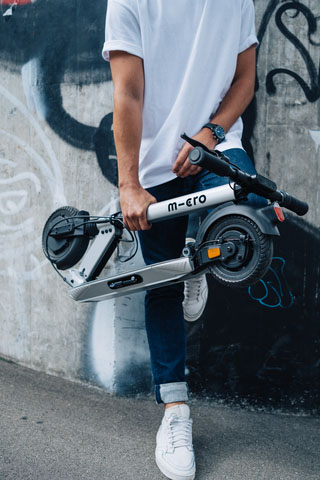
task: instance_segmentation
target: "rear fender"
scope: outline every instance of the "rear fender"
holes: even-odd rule
[[[211,225],[221,218],[233,215],[240,215],[248,218],[257,224],[261,231],[266,235],[279,236],[280,234],[276,224],[279,223],[272,204],[262,208],[245,205],[236,205],[232,203],[228,203],[216,208],[205,218],[200,227],[196,239],[196,243],[199,244],[203,242],[209,229],[210,229]]]

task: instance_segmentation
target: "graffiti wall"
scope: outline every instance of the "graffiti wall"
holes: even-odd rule
[[[32,367],[70,378],[88,381],[105,387],[110,391],[135,391],[150,389],[150,372],[143,321],[143,296],[128,297],[118,301],[103,302],[98,305],[77,305],[68,298],[67,287],[56,275],[44,257],[41,244],[42,229],[47,218],[58,206],[69,205],[88,210],[93,214],[104,215],[119,210],[118,201],[116,157],[112,131],[112,87],[108,65],[101,57],[106,3],[102,1],[92,4],[82,1],[43,0],[15,2],[0,0],[0,103],[1,107],[0,128],[0,186],[0,244],[1,304],[0,349],[1,355]],[[138,254],[136,262],[142,262]]]
[[[42,227],[52,211],[61,205],[71,205],[98,214],[116,211],[118,195],[116,157],[112,131],[112,83],[108,64],[101,59],[106,1],[89,2],[82,0],[0,0],[0,213],[0,261],[1,303],[0,348],[1,355],[37,369],[103,386],[110,391],[129,393],[151,390],[151,380],[143,317],[143,293],[94,305],[77,305],[69,299],[66,288],[43,256],[41,245]],[[311,209],[304,221],[289,215],[275,246],[274,258],[267,276],[248,291],[230,291],[209,280],[209,301],[203,316],[196,324],[188,324],[188,362],[189,382],[194,392],[279,406],[314,409],[320,392],[319,301],[320,259],[318,252],[320,238],[319,207],[320,84],[319,79],[320,47],[320,4],[315,0],[256,0],[257,28],[260,43],[257,58],[257,81],[255,98],[245,114],[244,144],[253,157],[259,171],[275,180],[279,186],[308,201]],[[132,264],[142,264],[139,254]]]

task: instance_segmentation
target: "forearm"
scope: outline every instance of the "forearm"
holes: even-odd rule
[[[114,135],[117,153],[119,178],[120,202],[124,222],[130,230],[146,230],[152,227],[147,220],[147,209],[150,204],[156,202],[155,198],[142,188],[139,181],[139,154],[142,135],[142,115],[144,96],[144,74],[143,63],[141,58],[123,51],[116,51],[110,53],[110,62],[114,86]]]
[[[139,154],[142,132],[142,100],[127,93],[119,92],[115,90],[114,97],[114,134],[118,163],[119,188],[130,185],[135,186],[140,185],[138,176],[139,164]]]
[[[139,155],[142,133],[142,116],[143,98],[125,90],[119,92],[115,87],[114,100],[114,134],[117,153],[118,163],[119,184],[121,208],[124,222],[130,230],[146,230],[152,227],[147,220],[147,209],[150,204],[157,200],[143,189],[139,181]]]
[[[211,122],[222,126],[225,129],[226,133],[243,113],[253,98],[255,85],[255,76],[256,54],[255,46],[254,45],[238,55],[237,67],[231,87],[222,102],[218,110],[211,119]]]
[[[255,82],[240,78],[235,80],[222,102],[219,108],[211,120],[211,122],[222,126],[227,133],[231,127],[243,113],[252,100],[254,93],[254,83]]]

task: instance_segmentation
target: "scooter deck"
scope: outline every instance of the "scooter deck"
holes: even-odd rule
[[[139,269],[110,277],[107,277],[97,280],[86,282],[69,290],[69,295],[75,300],[81,303],[86,302],[96,302],[134,293],[148,289],[165,286],[173,282],[183,281],[194,269],[193,263],[189,257],[182,257],[180,258],[143,267]]]

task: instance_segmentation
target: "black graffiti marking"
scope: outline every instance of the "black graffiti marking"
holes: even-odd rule
[[[268,5],[263,16],[257,35],[260,44],[257,50],[257,65],[261,47],[270,21],[275,11],[276,11],[275,21],[277,26],[283,35],[297,48],[305,63],[310,77],[310,85],[300,76],[297,73],[286,68],[279,68],[271,70],[267,75],[266,80],[266,86],[267,92],[271,95],[276,94],[276,87],[274,83],[274,76],[281,74],[289,75],[297,81],[303,90],[309,102],[316,102],[320,97],[320,78],[316,67],[308,51],[301,42],[284,24],[282,20],[282,16],[291,10],[295,10],[295,14],[290,17],[295,19],[301,13],[306,18],[308,26],[308,39],[310,43],[315,46],[319,46],[320,44],[314,41],[312,37],[317,31],[317,19],[308,7],[297,1],[286,2],[286,0],[271,0]],[[249,126],[245,127],[245,133],[248,138],[252,138],[253,130],[252,123],[249,119]],[[256,114],[253,103],[249,108],[250,113]],[[256,85],[256,92],[259,88],[259,81],[257,76]],[[276,8],[281,5],[278,10]]]
[[[268,26],[274,12],[277,7],[281,2],[281,0],[270,0],[268,5],[262,18],[260,26],[257,33],[257,37],[259,41],[259,45],[257,49],[257,61],[258,61],[260,49],[261,49],[261,45],[266,32]]]
[[[45,108],[45,119],[54,132],[68,144],[84,150],[95,151],[103,175],[113,184],[117,185],[117,168],[112,130],[112,114],[107,115],[101,121],[99,127],[78,122],[64,107],[61,86],[62,82],[75,84],[80,88],[85,85],[102,83],[112,79],[109,64],[102,59],[101,54],[104,36],[104,27],[107,2],[103,0],[98,0],[89,4],[87,0],[81,0],[66,2],[62,0],[45,0],[25,5],[19,5],[8,23],[2,15],[6,6],[0,4],[0,62],[15,71],[31,60],[36,60],[36,87]],[[85,104],[86,109],[95,109],[94,102]]]
[[[108,179],[113,185],[118,185],[118,171],[116,155],[116,151],[112,127],[113,127],[113,113],[109,113],[101,120],[100,124],[93,137],[94,145],[95,150],[99,166],[104,177]]]
[[[244,126],[243,131],[242,142],[245,149],[250,157],[254,161],[254,152],[251,141],[253,137],[254,130],[257,120],[257,99],[255,94],[253,99],[242,116]],[[268,5],[265,11],[259,28],[257,33],[257,37],[259,41],[259,46],[257,47],[256,58],[256,65],[258,70],[258,64],[259,54],[263,41],[267,28],[274,12],[282,0],[270,0]],[[255,92],[259,91],[259,82],[258,73],[256,76]]]
[[[284,68],[274,69],[268,73],[265,81],[267,92],[271,95],[276,93],[276,88],[274,82],[274,77],[279,74],[286,74],[298,81],[306,96],[309,101],[314,102],[319,99],[320,93],[319,89],[320,77],[310,55],[303,45],[285,26],[282,21],[282,15],[290,11],[295,10],[295,14],[291,15],[291,18],[296,18],[301,12],[305,17],[308,24],[308,38],[311,45],[320,46],[312,39],[312,35],[316,33],[317,29],[317,19],[313,13],[304,5],[297,1],[277,0],[270,0],[263,15],[257,34],[259,45],[257,49],[257,70],[255,90],[257,92],[260,87],[259,77],[258,73],[260,53],[268,27],[273,16],[276,11],[276,24],[280,30],[293,44],[300,52],[309,72],[311,87],[297,73]],[[257,99],[255,95],[252,101],[242,116],[244,125],[243,135],[242,140],[244,148],[254,162],[254,152],[251,142],[257,120]]]
[[[285,68],[278,68],[269,72],[266,79],[267,92],[270,94],[276,94],[276,87],[274,83],[274,77],[279,74],[285,74],[290,76],[296,80],[304,91],[307,99],[311,102],[317,101],[320,97],[320,83],[318,71],[308,51],[301,42],[284,24],[282,18],[283,14],[289,10],[293,9],[303,14],[307,21],[308,25],[308,38],[310,43],[312,43],[311,35],[317,32],[317,21],[315,17],[308,7],[297,2],[289,2],[279,8],[276,14],[276,23],[279,29],[284,35],[299,51],[306,65],[309,75],[311,83],[310,87],[305,80],[295,72]]]

